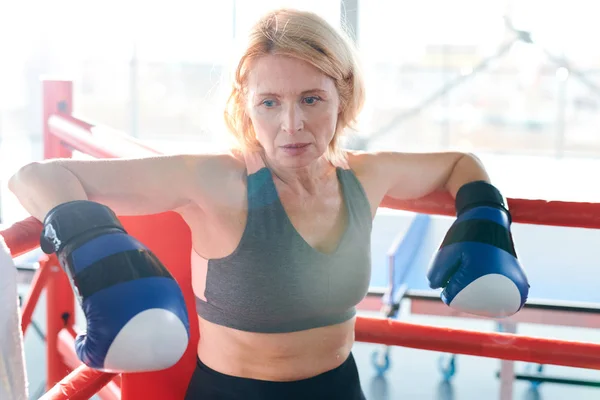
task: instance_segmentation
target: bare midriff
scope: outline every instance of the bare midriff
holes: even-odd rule
[[[200,318],[201,339],[198,346],[198,355],[201,361],[211,369],[224,374],[239,377],[270,381],[292,381],[310,378],[338,367],[349,357],[354,341],[354,318],[339,324],[296,332],[271,334],[246,332],[214,324]]]

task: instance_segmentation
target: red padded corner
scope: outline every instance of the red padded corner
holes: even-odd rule
[[[169,400],[179,400],[183,399],[196,364],[197,345],[199,340],[199,330],[195,304],[195,298],[191,283],[191,256],[192,246],[190,229],[178,213],[171,212],[140,217],[124,217],[120,218],[126,230],[150,249],[163,263],[178,282],[183,292],[188,311],[191,336],[188,347],[181,360],[174,366],[166,370],[147,373],[131,373],[122,375],[122,400],[152,399]]]

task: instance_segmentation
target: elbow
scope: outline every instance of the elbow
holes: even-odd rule
[[[478,157],[471,153],[460,153],[455,162],[444,186],[447,191],[454,197],[460,188],[467,183],[475,181],[481,181],[490,182],[490,178],[483,164]]]
[[[53,162],[32,162],[22,167],[13,175],[9,179],[7,183],[9,189],[17,199],[22,206],[33,216],[37,218],[41,221],[48,211],[55,206],[64,202],[72,200],[87,199],[87,196],[79,180],[68,170],[57,163]]]
[[[453,166],[453,173],[457,170],[462,170],[463,174],[466,171],[478,173],[485,171],[482,161],[474,154],[469,152],[461,152],[457,154],[456,160]]]
[[[7,183],[7,186],[10,192],[12,192],[15,196],[19,197],[19,193],[21,193],[25,190],[28,189],[31,185],[29,181],[31,181],[31,177],[36,175],[36,171],[43,165],[38,162],[33,162],[23,166],[15,173],[10,177]]]
[[[462,152],[462,157],[465,157],[476,163],[476,164],[483,165],[481,160],[478,156],[473,153],[467,152],[463,153]]]
[[[467,163],[474,164],[472,163],[481,164],[481,160],[473,153],[469,152],[456,151],[458,152],[453,152],[454,158],[455,160],[454,165],[456,165],[460,163]]]

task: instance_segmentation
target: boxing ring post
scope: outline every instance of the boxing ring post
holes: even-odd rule
[[[190,317],[191,343],[179,364],[166,370],[148,373],[124,374],[117,376],[96,371],[82,365],[74,351],[75,326],[73,293],[66,277],[54,257],[43,258],[26,303],[22,326],[26,328],[44,283],[47,290],[48,336],[48,391],[42,399],[52,400],[89,398],[94,392],[104,399],[158,398],[167,400],[181,398],[195,365],[195,344],[199,337],[191,285],[191,235],[185,222],[173,212],[156,215],[139,217],[123,217],[122,221],[127,230],[145,244],[162,260],[182,288]],[[600,344],[536,338],[507,333],[492,333],[428,326],[386,319],[358,316],[356,323],[356,341],[393,345],[453,354],[466,354],[483,357],[594,369],[600,369]],[[74,149],[98,158],[156,154],[160,153],[125,135],[92,125],[72,116],[72,83],[67,81],[44,81],[44,158],[71,157]],[[600,224],[600,204],[548,202],[538,200],[509,199],[514,222],[563,226],[591,227]],[[14,257],[37,247],[41,228],[39,221],[29,218],[1,232]],[[406,202],[385,200],[381,206],[431,214],[454,215],[453,203],[447,194],[437,194],[424,199]]]

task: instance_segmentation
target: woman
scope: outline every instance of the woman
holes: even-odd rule
[[[226,122],[240,146],[228,154],[159,156],[151,158],[89,161],[54,160],[26,165],[10,180],[10,187],[27,210],[41,221],[54,206],[75,200],[88,200],[102,203],[121,215],[138,215],[174,210],[180,213],[192,230],[194,254],[192,275],[202,338],[198,346],[198,366],[189,384],[187,399],[364,399],[351,351],[353,345],[355,307],[367,292],[370,275],[370,239],[372,219],[384,198],[412,199],[443,189],[455,196],[460,187],[472,181],[490,181],[486,171],[474,156],[462,153],[408,154],[392,152],[362,153],[345,151],[339,146],[343,133],[357,118],[364,100],[363,79],[351,43],[316,14],[285,9],[267,13],[251,30],[246,50],[239,62],[225,113]]]

